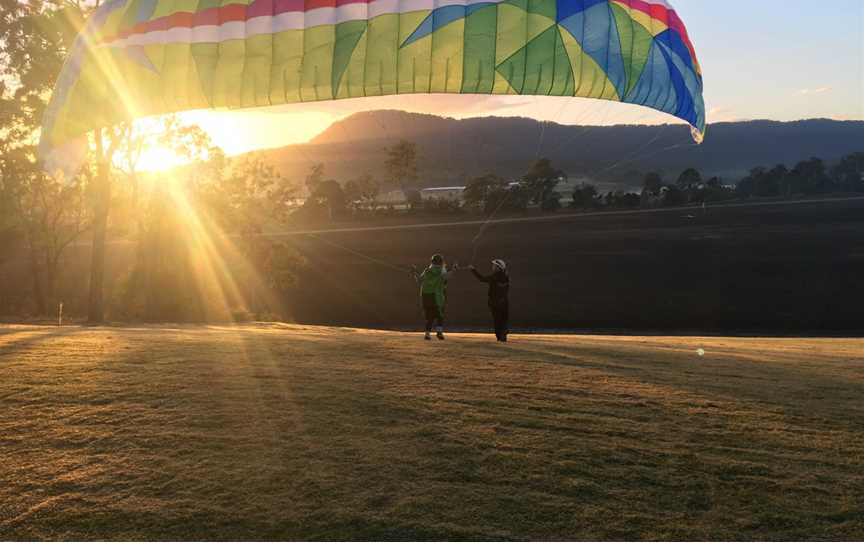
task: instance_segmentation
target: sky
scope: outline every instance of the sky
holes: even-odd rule
[[[687,26],[703,68],[708,123],[754,119],[793,120],[809,118],[831,118],[841,120],[864,119],[864,0],[670,0]],[[229,154],[308,141],[338,119],[360,111],[379,109],[400,109],[462,118],[492,115],[529,117],[566,124],[656,124],[677,121],[671,117],[635,106],[585,99],[541,97],[438,96],[425,96],[365,98],[240,111],[201,111],[182,114],[186,121],[200,124]]]

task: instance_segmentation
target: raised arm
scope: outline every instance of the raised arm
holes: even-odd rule
[[[416,268],[412,266],[412,274],[416,283],[419,285],[421,283],[426,272],[425,268],[423,272],[418,272]]]
[[[484,283],[489,283],[492,278],[492,276],[485,276],[478,272],[475,268],[471,267],[470,269],[473,275],[480,281]]]
[[[443,270],[442,275],[445,280],[448,279],[461,269],[457,261],[452,267],[447,267]]]

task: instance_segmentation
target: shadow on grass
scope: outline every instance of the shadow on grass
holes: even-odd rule
[[[859,424],[864,412],[859,399],[864,396],[864,381],[829,375],[815,368],[777,364],[757,363],[735,359],[735,355],[725,355],[720,359],[699,358],[693,353],[672,351],[630,350],[623,352],[608,348],[575,346],[565,351],[553,347],[535,348],[525,345],[509,344],[508,348],[529,355],[532,362],[571,366],[599,372],[617,377],[666,387],[671,391],[683,391],[710,401],[738,402],[747,401],[759,405],[782,409],[786,412],[807,417],[823,414],[832,418],[832,422],[848,428],[850,424]],[[818,423],[823,424],[828,421],[820,417]]]
[[[567,352],[542,344],[499,345],[469,340],[430,346],[399,335],[325,332],[279,333],[179,328],[151,333],[117,331],[116,345],[83,350],[73,361],[19,369],[39,385],[1,419],[0,463],[0,518],[13,539],[74,538],[129,540],[749,540],[832,539],[841,540],[861,525],[859,471],[860,437],[852,435],[838,447],[830,440],[783,441],[760,412],[759,386],[743,388],[740,398],[733,395],[735,379],[705,391],[712,372],[705,367],[689,382],[675,369],[681,353],[663,352],[668,364],[594,347]],[[750,410],[689,412],[687,403],[752,403]],[[44,357],[62,355],[64,345],[47,342]],[[834,417],[819,429],[838,438],[831,428]],[[37,507],[51,496],[60,498],[51,506]]]
[[[9,353],[13,350],[22,349],[36,345],[40,342],[50,339],[66,337],[75,334],[89,331],[89,329],[71,326],[66,327],[41,328],[9,329],[0,328],[0,354],[5,354]]]

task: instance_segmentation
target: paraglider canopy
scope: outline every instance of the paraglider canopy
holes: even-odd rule
[[[57,83],[43,124],[41,154],[50,170],[75,156],[83,135],[91,130],[146,116],[213,107],[241,108],[358,97],[421,93],[571,96],[632,103],[662,111],[689,122],[698,142],[706,129],[701,70],[684,23],[666,0],[149,0],[110,0],[95,11],[76,40]]]

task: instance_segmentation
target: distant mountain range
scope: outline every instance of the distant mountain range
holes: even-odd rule
[[[309,143],[261,151],[262,155],[290,179],[303,179],[314,163],[325,163],[327,176],[344,181],[367,172],[384,179],[385,148],[402,139],[417,142],[420,156],[420,186],[443,186],[463,183],[467,178],[491,172],[506,178],[518,178],[537,157],[546,157],[571,177],[586,177],[605,185],[637,186],[646,171],[659,171],[671,181],[684,169],[695,166],[706,176],[719,175],[727,182],[734,182],[755,166],[783,163],[791,167],[798,161],[816,156],[831,162],[851,152],[864,151],[864,121],[807,120],[792,122],[758,121],[713,124],[709,127],[704,144],[695,146],[685,125],[644,126],[578,126],[544,123],[525,118],[490,117],[459,119],[389,110],[358,113],[335,123]]]

